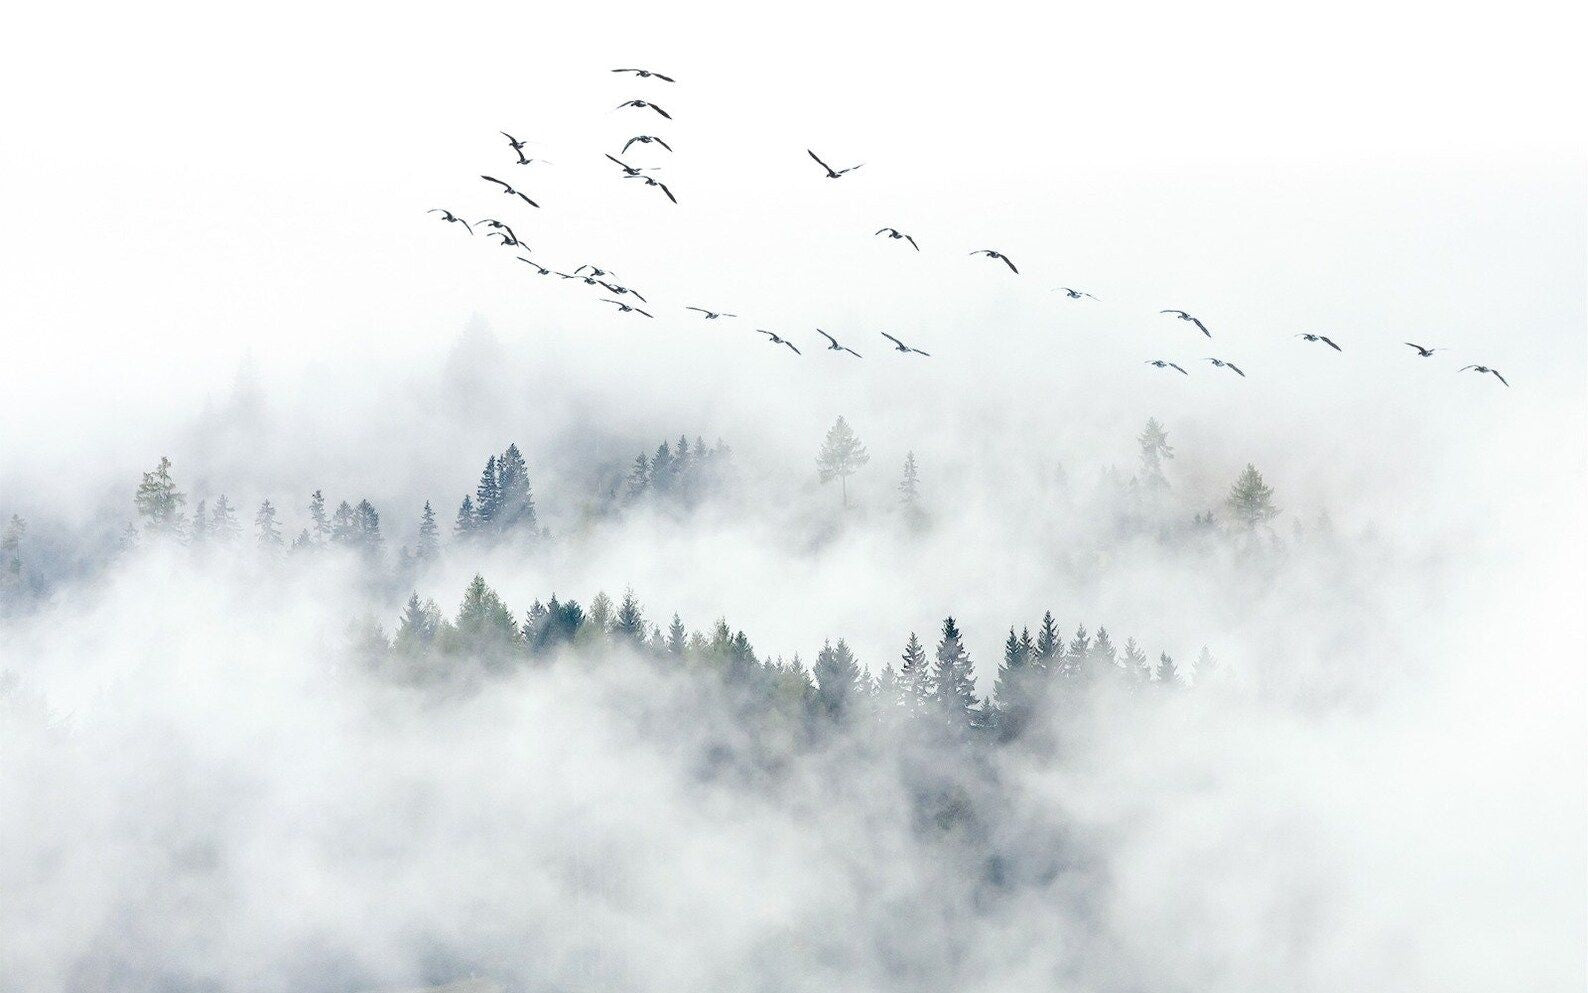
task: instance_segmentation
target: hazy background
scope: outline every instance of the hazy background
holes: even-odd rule
[[[682,433],[730,442],[758,507],[672,529],[640,516],[606,524],[539,559],[450,557],[420,590],[449,607],[477,568],[521,611],[532,598],[635,587],[656,620],[678,609],[694,627],[724,613],[766,652],[810,654],[840,634],[873,666],[955,611],[985,679],[1009,623],[1099,621],[1185,659],[1206,642],[1260,693],[1106,734],[1069,768],[1022,770],[1034,821],[1103,836],[1113,901],[1082,916],[1055,893],[1013,922],[969,915],[983,947],[1014,964],[974,972],[1002,988],[1038,987],[1056,960],[1081,989],[1197,979],[1205,989],[1337,988],[1354,980],[1407,989],[1580,989],[1583,957],[1585,225],[1576,33],[1545,3],[1468,14],[1429,4],[1348,4],[1311,17],[1256,4],[1120,5],[1071,12],[1002,4],[935,19],[918,6],[615,5],[587,8],[476,7],[417,16],[388,8],[35,7],[21,14],[0,78],[0,168],[9,196],[0,247],[0,513],[96,542],[128,518],[136,477],[167,453],[193,497],[227,493],[245,513],[268,495],[297,531],[308,491],[377,504],[391,545],[408,542],[423,499],[447,522],[489,453],[519,443],[548,526],[575,535],[598,470]],[[64,750],[15,709],[4,777],[8,957],[31,990],[117,986],[81,965],[147,946],[151,976],[176,961],[228,988],[285,988],[313,973],[314,948],[357,948],[367,971],[400,982],[422,975],[411,936],[450,926],[485,959],[532,933],[578,966],[589,945],[644,968],[628,983],[666,990],[780,971],[762,955],[814,927],[855,959],[796,954],[782,974],[866,986],[865,925],[932,864],[898,825],[888,782],[783,807],[743,793],[704,802],[677,764],[625,739],[602,688],[565,672],[539,676],[443,717],[397,713],[337,667],[342,609],[376,609],[332,574],[258,595],[257,575],[194,575],[159,557],[73,583],[6,632],[4,667],[77,729]],[[1134,436],[1149,415],[1169,427],[1177,498],[1206,510],[1249,460],[1263,468],[1289,523],[1327,509],[1343,533],[1379,543],[1348,577],[1305,555],[1272,584],[1188,571],[1146,549],[1117,549],[1100,581],[1077,581],[1060,556],[1092,545],[1096,523],[1053,514],[1053,467],[1088,493],[1103,466],[1133,467]],[[874,526],[824,531],[838,497],[813,479],[820,435],[842,413],[870,446],[872,463],[852,484],[863,520],[875,522],[911,449],[940,527],[922,544]],[[507,219],[544,265],[609,267],[651,300],[655,321],[614,313],[591,288],[533,276],[507,252],[423,213],[433,207]],[[612,860],[641,875],[610,918],[566,919],[565,847],[588,835],[634,851]],[[678,207],[600,158],[637,132],[666,136],[676,154],[635,147],[626,161],[663,166]],[[809,866],[857,850],[886,866],[872,886]],[[498,129],[532,140],[551,165],[516,167]],[[1343,704],[1309,695],[1320,675],[1365,689]],[[544,207],[515,206],[476,176],[511,179]],[[933,352],[931,360],[884,351],[882,329]],[[669,72],[676,86],[608,74],[622,64]],[[1203,316],[1215,340],[1155,311],[1168,306]],[[660,102],[676,120],[613,107],[636,95]],[[789,332],[806,355],[767,346],[753,327]],[[806,150],[861,171],[828,183]],[[867,356],[820,353],[818,325]],[[914,234],[924,251],[870,236],[886,224]],[[1513,386],[1455,370],[1469,361],[1497,366]],[[1074,944],[1133,965],[1110,976]],[[436,819],[393,816],[419,793]],[[1345,352],[1297,341],[1296,331],[1329,333]],[[1245,381],[1198,361],[1209,354],[1241,364]],[[1190,378],[1141,364],[1157,356],[1185,364]],[[707,324],[687,303],[744,315]],[[968,251],[1004,250],[1022,275]],[[1419,361],[1405,339],[1452,349]],[[472,889],[486,875],[523,885]]]

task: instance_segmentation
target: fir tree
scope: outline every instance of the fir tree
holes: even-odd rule
[[[425,501],[423,507],[416,548],[416,557],[422,561],[435,560],[439,551],[439,533],[435,514],[429,501]]]
[[[587,619],[592,628],[604,636],[609,630],[612,622],[613,606],[611,598],[603,591],[599,591],[591,601],[587,614]]]
[[[912,515],[917,515],[921,512],[919,492],[919,476],[917,464],[912,450],[907,455],[903,469],[902,479],[898,486],[900,494],[900,502],[906,512]]]
[[[1266,485],[1260,472],[1250,462],[1233,486],[1226,502],[1237,525],[1248,532],[1260,525],[1265,525],[1278,514],[1278,510],[1273,504],[1273,489]]]
[[[513,648],[519,641],[519,634],[513,614],[497,593],[488,586],[481,575],[477,574],[468,586],[453,625],[460,647],[466,652],[479,655],[488,662],[500,663],[510,656]]]
[[[223,492],[217,499],[211,514],[211,534],[214,539],[225,544],[233,544],[242,533],[242,528],[237,518],[235,510]]]
[[[1034,667],[1039,670],[1050,671],[1061,666],[1064,646],[1062,637],[1059,633],[1051,611],[1045,611],[1035,642],[1033,658]]]
[[[526,464],[516,445],[511,443],[497,461],[497,509],[492,516],[495,531],[502,534],[521,532],[532,536],[537,530],[537,517]]]
[[[924,649],[915,633],[911,633],[901,657],[899,678],[904,710],[910,717],[920,713],[930,699],[932,691],[931,673]]]
[[[422,654],[435,639],[442,620],[440,611],[434,601],[428,600],[421,603],[415,591],[409,598],[394,637],[394,647],[398,652],[412,656]]]
[[[1161,685],[1175,685],[1179,682],[1178,669],[1172,658],[1166,653],[1161,652],[1156,671],[1156,680]]]
[[[1217,666],[1216,661],[1207,646],[1203,645],[1201,649],[1195,664],[1193,672],[1193,677],[1197,685],[1202,685],[1212,680]]]
[[[311,495],[309,510],[312,532],[312,540],[317,544],[324,544],[331,540],[332,528],[325,507],[325,500],[321,491],[317,489]]]
[[[1033,643],[1028,630],[1023,638],[1018,637],[1011,626],[1005,646],[1003,660],[999,668],[994,689],[997,710],[990,711],[995,727],[1005,740],[1016,738],[1027,722],[1033,709]]]
[[[613,633],[615,640],[636,648],[641,647],[644,640],[646,628],[640,605],[630,588],[625,593],[613,622]]]
[[[358,523],[352,506],[345,500],[339,504],[330,521],[330,541],[335,544],[350,547],[357,544],[358,536]]]
[[[835,478],[840,479],[843,507],[848,508],[847,491],[847,479],[869,461],[869,454],[843,417],[839,416],[827,435],[817,460],[821,483],[825,484]]]
[[[266,499],[261,504],[256,512],[255,521],[256,533],[259,544],[262,548],[271,549],[278,548],[283,544],[282,534],[277,522],[277,513],[270,500]]]
[[[1137,439],[1140,451],[1143,478],[1150,487],[1160,488],[1167,485],[1162,466],[1163,462],[1174,458],[1173,448],[1167,443],[1167,434],[1160,423],[1154,418],[1149,418],[1143,432]]]
[[[169,458],[162,457],[156,469],[143,474],[142,481],[135,491],[134,500],[138,515],[143,519],[145,530],[152,535],[177,536],[183,523],[181,508],[186,502],[186,496],[178,490],[170,472],[172,464]]]
[[[658,447],[651,461],[650,476],[650,486],[658,492],[664,493],[671,490],[671,485],[675,472],[674,459],[670,448],[667,442],[663,442]]]
[[[472,497],[466,495],[459,508],[454,525],[454,536],[458,538],[466,538],[471,536],[478,530],[479,521]]]
[[[973,712],[977,704],[972,663],[964,646],[961,634],[951,615],[943,623],[941,638],[936,650],[936,663],[933,673],[933,699],[947,718],[951,727],[964,728],[971,726]]]
[[[378,513],[368,500],[361,500],[354,510],[355,543],[367,553],[374,554],[379,551],[383,542]]]
[[[1133,637],[1127,639],[1123,652],[1122,662],[1126,676],[1134,683],[1144,683],[1152,680],[1152,666],[1146,653],[1138,645]]]
[[[847,643],[840,638],[836,645],[824,643],[812,671],[817,684],[816,701],[819,712],[835,720],[845,719],[856,712],[867,691],[865,676]]]
[[[1059,675],[1067,681],[1076,682],[1083,681],[1088,674],[1088,662],[1090,655],[1090,638],[1084,626],[1078,626],[1076,632],[1062,658],[1059,669]]]
[[[188,529],[188,542],[194,546],[201,546],[207,541],[211,529],[210,518],[206,508],[206,501],[200,500],[196,505],[193,519]]]
[[[624,501],[631,503],[642,497],[650,483],[650,463],[646,455],[642,452],[636,458],[625,481],[624,490]]]
[[[1117,652],[1105,627],[1099,627],[1087,656],[1089,672],[1097,679],[1115,678],[1119,673]]]
[[[688,636],[684,625],[679,615],[675,612],[668,630],[666,645],[668,654],[675,660],[681,662],[685,659],[689,648]]]
[[[485,531],[492,530],[492,525],[500,504],[501,494],[498,476],[498,465],[496,456],[489,457],[476,490],[474,506],[480,530]]]

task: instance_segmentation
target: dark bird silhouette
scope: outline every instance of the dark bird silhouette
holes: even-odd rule
[[[640,314],[648,318],[654,317],[646,311],[623,302],[606,298],[601,298],[603,302],[611,303],[619,307],[620,312],[632,312]]]
[[[1437,351],[1446,349],[1435,347],[1426,347],[1415,343],[1407,342],[1403,343],[1416,349],[1420,357],[1430,357]]]
[[[619,285],[602,281],[601,285],[610,291],[620,296],[627,295],[633,295],[642,302],[648,303],[648,300],[636,291]]]
[[[542,266],[525,257],[518,256],[517,259],[526,263],[536,270],[537,274],[543,276],[553,274],[552,270]]]
[[[907,240],[915,250],[919,252],[919,247],[912,236],[900,232],[896,229],[890,227],[886,227],[877,231],[874,236],[886,234],[891,240]]]
[[[658,105],[644,100],[636,99],[627,101],[619,105],[616,109],[623,109],[629,107],[633,107],[637,109],[643,109],[648,108],[653,110],[665,119],[671,119],[671,115]]]
[[[1065,292],[1068,298],[1073,299],[1089,298],[1095,300],[1099,299],[1089,292],[1081,291],[1067,287],[1059,287],[1054,290]]]
[[[580,280],[590,286],[600,285],[600,281],[594,277],[589,275],[576,273],[572,274],[568,274],[558,272],[554,273],[565,279],[573,279]]]
[[[1228,368],[1244,378],[1246,375],[1242,370],[1233,364],[1217,358],[1209,357],[1205,360],[1212,363],[1217,367]]]
[[[687,306],[683,309],[687,309],[699,312],[708,320],[713,320],[722,317],[736,317],[737,315],[721,312],[715,312],[702,308],[691,306]]]
[[[631,73],[640,78],[654,78],[674,84],[676,80],[660,73],[648,70],[635,68],[622,68],[609,70],[614,73]]]
[[[1320,334],[1308,333],[1301,333],[1296,336],[1310,342],[1321,342],[1327,345],[1331,348],[1337,351],[1341,351],[1340,347],[1328,337]]]
[[[926,356],[930,354],[922,350],[907,345],[892,335],[885,332],[881,332],[882,336],[893,342],[896,351],[907,353],[914,353]]]
[[[1503,376],[1496,369],[1482,365],[1470,365],[1462,368],[1460,371],[1474,370],[1480,374],[1492,374],[1504,384],[1508,387],[1509,385]]]
[[[484,218],[474,223],[482,226],[511,233],[511,228],[503,222],[497,219],[491,218]]]
[[[487,181],[498,185],[502,187],[505,194],[518,197],[531,206],[538,208],[539,204],[532,200],[525,194],[513,188],[510,184],[490,176],[481,175],[481,178]]]
[[[1210,338],[1212,337],[1211,333],[1203,323],[1197,318],[1182,310],[1169,309],[1167,310],[1161,310],[1160,313],[1176,315],[1180,320],[1192,323],[1206,336]]]
[[[487,233],[486,237],[499,237],[503,240],[501,243],[503,247],[519,247],[523,244],[514,236],[510,230],[492,231]]]
[[[841,345],[833,336],[818,328],[817,332],[829,341],[829,345],[827,350],[835,350],[848,352],[856,357],[862,357],[859,353],[850,348]]]
[[[576,274],[581,273],[584,269],[589,269],[591,275],[597,278],[608,276],[616,276],[613,272],[599,268],[593,265],[588,264],[584,264],[574,270]]]
[[[791,342],[782,338],[774,332],[760,329],[757,329],[757,332],[768,336],[769,341],[774,344],[780,344],[785,345],[797,354],[802,354],[798,348]]]
[[[637,176],[626,176],[623,178],[638,178],[643,180],[646,185],[657,187],[666,195],[669,200],[675,204],[679,203],[676,198],[665,184],[657,180],[653,177],[635,175]]]
[[[624,172],[626,176],[639,176],[644,169],[630,166],[613,156],[606,154],[607,158],[619,166]]]
[[[864,163],[842,169],[835,170],[816,155],[814,151],[807,149],[808,153],[812,159],[816,161],[826,172],[827,179],[836,179],[846,174],[854,171],[862,167]]]
[[[507,138],[510,146],[518,156],[518,164],[523,165],[529,164],[532,160],[524,156],[523,151],[526,142],[515,137],[505,132],[498,132]]]
[[[1189,375],[1184,369],[1175,363],[1160,359],[1147,361],[1146,364],[1159,368],[1171,368],[1182,373],[1184,375]]]
[[[993,250],[975,250],[969,254],[973,256],[978,255],[985,255],[991,258],[999,260],[1005,263],[1017,275],[1019,271],[1009,258],[1000,252]]]
[[[635,143],[648,144],[654,143],[659,145],[671,153],[673,150],[664,140],[658,137],[650,135],[638,135],[629,139],[623,147],[622,152],[626,153],[631,145]]]
[[[473,230],[468,221],[456,216],[446,209],[438,208],[427,211],[429,213],[442,213],[445,222],[462,224],[472,236]]]

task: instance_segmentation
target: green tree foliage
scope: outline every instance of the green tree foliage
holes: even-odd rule
[[[859,711],[861,703],[868,696],[866,676],[845,640],[840,638],[836,644],[825,643],[818,654],[813,670],[816,686],[815,700],[818,712],[834,720],[848,719]]]
[[[433,600],[420,601],[416,592],[409,598],[399,622],[393,641],[394,650],[411,658],[420,656],[427,652],[437,637],[443,623],[440,610]]]
[[[513,614],[497,593],[489,587],[481,575],[476,574],[466,590],[449,634],[448,651],[473,656],[490,665],[500,666],[515,655],[520,642],[520,634]]]
[[[1028,630],[1018,637],[1011,626],[1004,648],[1003,658],[998,671],[994,689],[994,698],[997,703],[994,722],[1000,737],[1007,741],[1017,737],[1029,721],[1035,705],[1037,671],[1034,659],[1035,644]]]
[[[843,505],[848,508],[847,489],[847,479],[869,461],[869,455],[863,445],[843,417],[839,416],[827,435],[817,459],[817,464],[821,482],[825,484],[835,478],[840,479]]]
[[[186,497],[177,487],[171,474],[172,463],[168,457],[162,457],[155,470],[143,474],[142,481],[135,491],[134,500],[136,511],[144,523],[144,530],[148,533],[159,536],[177,536],[183,524],[182,506],[186,503]]]
[[[423,561],[433,561],[439,553],[439,531],[435,514],[429,501],[426,501],[423,506],[416,547],[416,557]]]
[[[476,533],[479,527],[479,521],[472,497],[467,495],[463,499],[456,516],[453,533],[456,538],[465,539]]]
[[[526,464],[516,444],[511,444],[497,460],[497,493],[498,506],[493,518],[496,533],[503,535],[534,535],[538,530],[537,515]]]
[[[643,646],[646,635],[646,625],[640,605],[631,589],[626,590],[613,621],[612,630],[614,641],[637,650]]]
[[[1233,486],[1226,503],[1237,526],[1246,531],[1265,525],[1280,512],[1273,504],[1274,490],[1266,485],[1260,472],[1249,462]]]

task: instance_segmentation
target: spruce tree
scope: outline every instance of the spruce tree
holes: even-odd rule
[[[379,551],[383,541],[378,513],[368,500],[361,500],[354,511],[355,544],[367,553],[373,555]]]
[[[153,535],[175,536],[180,532],[183,522],[181,508],[186,502],[186,496],[178,490],[170,472],[172,464],[168,457],[162,457],[155,470],[142,474],[142,481],[135,491],[134,502],[138,515],[143,519],[145,531]]]
[[[660,493],[670,492],[675,469],[673,456],[668,443],[664,441],[657,449],[651,460],[650,475],[650,482],[651,488]]]
[[[351,505],[345,499],[338,506],[331,519],[330,526],[330,542],[346,547],[355,546],[358,542],[359,533],[356,515]]]
[[[624,492],[624,501],[631,503],[641,498],[644,494],[650,482],[650,463],[646,455],[642,452],[636,458],[625,481]]]
[[[668,653],[675,661],[682,662],[685,658],[689,648],[688,637],[685,627],[679,615],[675,612],[668,630],[666,645]]]
[[[900,503],[908,521],[913,524],[920,524],[925,516],[921,504],[919,492],[919,472],[914,454],[911,450],[907,455],[904,465],[902,478],[899,484]]]
[[[514,616],[502,599],[486,583],[481,575],[477,574],[468,586],[453,625],[462,648],[467,652],[481,655],[486,661],[500,663],[508,657],[519,640],[519,634]]]
[[[847,643],[840,638],[836,645],[824,643],[812,671],[817,683],[816,703],[820,713],[835,720],[845,719],[856,712],[867,691],[865,676]]]
[[[1156,680],[1160,685],[1171,686],[1179,683],[1178,668],[1172,658],[1166,653],[1161,653],[1156,672]]]
[[[1028,720],[1032,709],[1032,652],[1034,645],[1027,631],[1025,638],[1018,637],[1011,626],[1004,650],[1004,656],[999,668],[994,688],[995,710],[990,710],[1000,736],[1007,740],[1017,736]]]
[[[1140,451],[1143,478],[1149,487],[1160,488],[1167,485],[1162,466],[1163,462],[1174,458],[1173,448],[1167,443],[1167,434],[1160,423],[1154,418],[1149,418],[1143,432],[1137,439]]]
[[[977,704],[972,663],[964,646],[961,634],[952,616],[943,622],[941,639],[936,649],[936,662],[933,673],[933,699],[953,728],[968,728],[973,724],[972,717]]]
[[[827,435],[817,459],[817,463],[821,482],[825,484],[835,478],[840,479],[843,505],[847,510],[847,479],[869,461],[869,454],[843,417],[839,416]]]
[[[500,505],[501,494],[498,476],[498,465],[496,456],[489,457],[476,490],[474,506],[480,530],[487,532],[493,530],[493,522]]]
[[[1129,637],[1124,647],[1122,661],[1125,674],[1130,681],[1137,684],[1148,682],[1152,679],[1152,667],[1147,655],[1138,645],[1133,637]]]
[[[924,649],[915,633],[911,632],[901,658],[899,677],[904,710],[908,716],[915,716],[922,711],[931,697],[932,689],[931,672]]]
[[[1084,626],[1078,627],[1061,661],[1059,674],[1063,679],[1073,682],[1083,682],[1088,675],[1088,664],[1090,656],[1090,638]]]
[[[532,535],[537,531],[537,517],[526,464],[516,445],[512,443],[497,461],[497,508],[493,516],[494,529],[499,534],[520,533]]]
[[[478,530],[479,522],[472,497],[466,495],[459,508],[455,521],[453,533],[456,538],[467,538],[471,536]]]
[[[435,514],[428,500],[423,506],[416,548],[416,557],[422,561],[431,561],[437,557],[439,550],[439,533]]]
[[[263,548],[270,549],[278,548],[283,544],[282,534],[277,522],[277,513],[270,500],[266,499],[261,504],[256,513],[255,522],[256,532],[259,545]]]
[[[217,499],[211,514],[211,537],[224,544],[233,544],[240,535],[242,530],[234,509],[223,492]]]
[[[1194,680],[1197,685],[1204,685],[1213,679],[1216,668],[1216,661],[1207,646],[1203,645],[1201,649],[1195,664],[1193,675]]]
[[[1113,678],[1119,675],[1119,670],[1117,652],[1105,627],[1099,627],[1088,653],[1088,668],[1093,677],[1099,679]]]
[[[429,647],[436,637],[441,621],[440,611],[434,601],[420,602],[416,592],[410,596],[400,620],[394,639],[394,647],[398,652],[411,656],[422,654]]]
[[[1242,530],[1249,531],[1272,520],[1280,512],[1273,504],[1273,489],[1266,485],[1260,472],[1250,462],[1234,484],[1226,501],[1235,522]]]
[[[1034,668],[1043,671],[1051,671],[1060,667],[1064,645],[1062,637],[1059,633],[1051,611],[1045,611],[1035,641],[1033,657]]]
[[[646,627],[641,608],[631,589],[626,590],[613,622],[613,634],[616,641],[622,644],[626,644],[637,649],[642,646],[645,635]]]
[[[196,505],[193,519],[188,529],[188,541],[191,546],[201,546],[206,543],[211,531],[211,524],[209,515],[206,508],[207,504],[205,500],[200,500]]]
[[[332,529],[326,510],[325,499],[321,491],[317,489],[311,495],[309,507],[309,513],[312,531],[312,539],[314,543],[322,545],[330,541]]]

